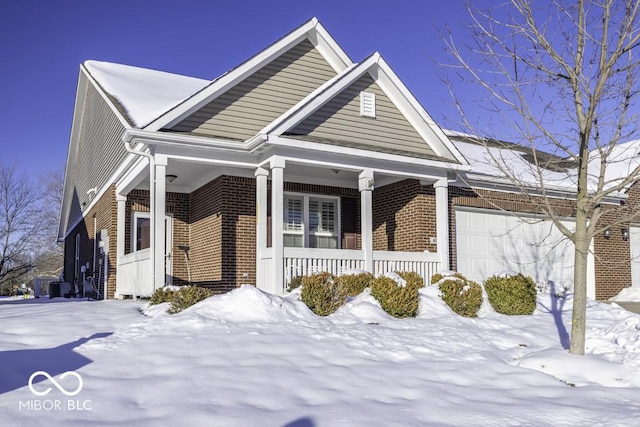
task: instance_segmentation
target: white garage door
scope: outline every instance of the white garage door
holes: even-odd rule
[[[550,280],[557,284],[572,287],[573,281],[574,247],[572,243],[564,239],[561,233],[549,222],[536,217],[527,217],[526,221],[516,217],[496,211],[469,209],[455,209],[456,225],[456,240],[457,270],[475,281],[482,281],[500,271],[508,270],[532,276],[538,284]],[[588,294],[594,298],[593,280],[590,280]],[[564,224],[571,228],[573,221],[565,221]]]

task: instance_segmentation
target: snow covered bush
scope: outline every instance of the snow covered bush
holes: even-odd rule
[[[460,273],[450,276],[434,275],[432,278],[432,284],[438,285],[443,301],[457,314],[466,317],[477,317],[477,314],[482,304],[482,287],[477,283],[469,280]]]
[[[171,314],[175,314],[211,296],[213,294],[207,289],[196,286],[182,286],[179,290],[173,293],[168,312]]]
[[[398,318],[415,317],[418,310],[418,291],[420,287],[425,286],[421,277],[414,273],[396,273],[403,279],[403,283],[399,283],[391,277],[387,276],[381,276],[374,279],[371,283],[371,294],[380,304],[383,309],[389,314]]]
[[[294,276],[290,281],[287,288],[287,292],[291,292],[296,289],[300,287],[302,283],[302,276]]]
[[[171,302],[177,290],[167,287],[163,287],[155,290],[150,298],[149,304],[152,305],[160,304],[166,302]]]
[[[324,272],[302,277],[302,281],[301,300],[317,315],[322,316],[326,316],[333,313],[346,302],[347,294],[345,289],[333,275]]]
[[[363,272],[364,273],[352,274],[344,274],[338,277],[337,280],[339,284],[343,289],[347,296],[356,296],[362,293],[366,288],[370,287],[371,283],[375,278],[371,273]]]
[[[530,277],[519,274],[506,276],[495,275],[484,281],[484,286],[490,303],[496,312],[508,315],[531,315],[535,311],[537,294],[535,281]]]

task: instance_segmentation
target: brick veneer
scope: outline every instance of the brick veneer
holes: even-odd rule
[[[435,192],[432,186],[422,186],[418,180],[408,179],[375,189],[373,195],[373,242],[374,250],[418,252],[426,250],[436,252],[437,248],[435,244],[430,243],[430,237],[436,237],[436,221]]]

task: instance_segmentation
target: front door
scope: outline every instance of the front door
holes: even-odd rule
[[[133,212],[133,219],[132,248],[135,250],[141,250],[148,249],[150,245],[150,238],[151,222],[149,212]],[[165,249],[164,253],[165,261],[165,285],[172,285],[173,243],[172,233],[173,227],[173,220],[171,216],[165,215]]]

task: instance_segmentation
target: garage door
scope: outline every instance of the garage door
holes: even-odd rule
[[[499,212],[486,210],[456,209],[455,213],[456,225],[456,244],[457,270],[475,281],[482,281],[496,273],[505,270],[520,272],[532,276],[537,283],[551,280],[557,284],[573,287],[573,264],[574,252],[572,243],[564,239],[560,232],[549,222],[536,217],[527,217],[525,222],[519,218]],[[596,296],[591,279],[588,294]],[[572,228],[572,221],[565,221],[565,225]]]

